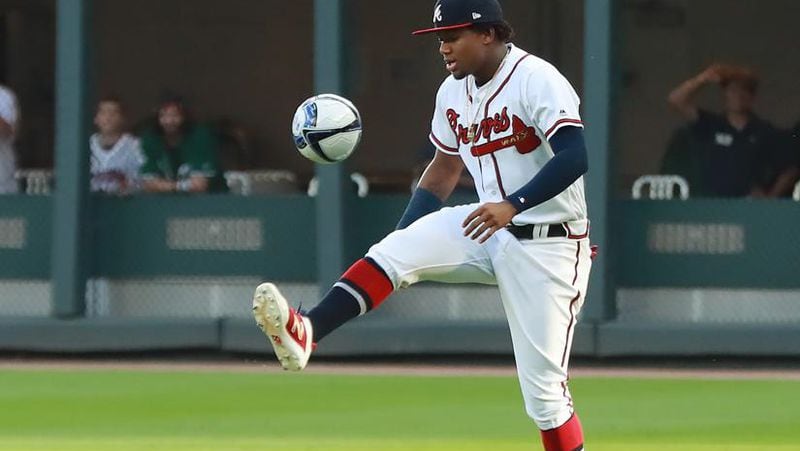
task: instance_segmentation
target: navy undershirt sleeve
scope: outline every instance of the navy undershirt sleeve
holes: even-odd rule
[[[554,153],[554,157],[543,166],[533,178],[520,189],[505,198],[520,212],[524,211],[542,203],[554,197],[566,189],[588,170],[587,152],[582,127],[566,126],[560,129],[550,138],[549,142]]]
[[[404,213],[396,226],[396,230],[400,230],[407,227],[418,219],[430,213],[438,210],[442,207],[443,203],[438,197],[430,191],[424,188],[418,187],[414,192]]]

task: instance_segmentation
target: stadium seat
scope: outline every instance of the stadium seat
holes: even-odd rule
[[[643,190],[645,186],[649,187],[649,200],[673,200],[675,190],[676,186],[679,190],[680,200],[687,200],[689,197],[689,185],[684,177],[677,175],[643,175],[635,180],[632,186],[631,197],[636,200],[641,199]]]
[[[266,194],[281,194],[296,193],[300,191],[297,181],[297,177],[293,172],[286,170],[249,170],[247,171],[226,171],[224,175],[230,193],[244,196]]]
[[[350,174],[350,180],[356,185],[358,197],[362,198],[367,196],[369,192],[369,182],[363,174],[356,172]],[[316,176],[311,179],[311,180],[308,186],[307,195],[311,197],[316,197],[319,189],[319,183]]]
[[[15,172],[15,178],[20,186],[20,191],[30,195],[50,195],[52,190],[53,182],[53,171],[49,169],[20,169]]]

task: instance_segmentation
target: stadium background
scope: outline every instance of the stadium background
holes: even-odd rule
[[[88,0],[4,0],[0,2],[0,74],[19,96],[24,118],[18,148],[25,193],[0,197],[0,350],[11,356],[62,356],[119,359],[168,351],[175,357],[197,354],[267,360],[271,351],[249,315],[252,290],[262,279],[277,281],[289,297],[311,307],[318,294],[351,261],[392,228],[403,209],[426,136],[434,91],[444,75],[434,39],[411,38],[410,30],[429,21],[431,1],[307,0],[289,2],[245,0],[92,1]],[[790,0],[504,0],[505,13],[517,30],[516,44],[555,63],[575,85],[582,98],[592,170],[586,180],[594,241],[602,246],[572,352],[580,361],[610,363],[634,357],[670,364],[690,360],[713,366],[723,358],[793,365],[800,352],[800,281],[796,224],[800,223],[800,210],[794,200],[633,200],[630,188],[638,177],[656,172],[670,133],[681,121],[668,110],[665,99],[670,88],[711,62],[722,60],[753,65],[763,77],[758,112],[784,127],[800,119],[800,92],[795,89],[800,60],[787,56],[800,34],[794,23],[799,6]],[[247,133],[247,151],[230,156],[231,195],[101,197],[88,193],[85,152],[95,99],[110,92],[122,98],[133,121],[144,120],[165,88],[183,93],[202,120],[239,125]],[[492,288],[424,284],[400,293],[378,311],[333,334],[316,355],[323,358],[433,360],[445,356],[510,358],[511,350],[502,309]],[[295,154],[287,129],[295,106],[314,92],[342,92],[359,106],[366,125],[362,145],[346,164],[318,169]],[[366,177],[370,193],[359,198],[349,176],[354,172]],[[313,175],[320,180],[320,195],[310,198],[305,188]],[[699,101],[714,107],[718,100],[710,89]]]
[[[137,349],[197,347],[228,350],[264,351],[257,329],[251,327],[247,304],[253,285],[266,278],[286,285],[290,297],[311,305],[319,288],[390,229],[405,203],[426,136],[433,94],[443,74],[433,40],[412,38],[407,31],[426,19],[427,0],[391,5],[366,1],[343,1],[341,11],[316,9],[312,2],[195,1],[139,2],[36,2],[3,1],[6,82],[18,91],[24,120],[17,153],[26,172],[54,172],[39,194],[0,197],[0,314],[7,323],[1,345],[8,349],[117,350],[102,330],[108,323],[131,328],[123,347]],[[584,355],[717,353],[779,355],[796,353],[800,342],[796,240],[797,204],[789,200],[708,200],[668,201],[630,200],[631,184],[639,176],[656,172],[670,132],[680,122],[663,100],[670,88],[711,61],[745,62],[757,68],[764,79],[758,111],[785,127],[800,116],[794,84],[800,63],[783,55],[779,42],[797,42],[784,11],[794,3],[774,0],[774,9],[743,0],[733,9],[724,1],[644,1],[597,3],[511,0],[504,6],[517,28],[519,45],[555,62],[581,92],[592,157],[592,170],[587,179],[595,241],[602,246],[575,351]],[[230,156],[235,194],[220,196],[136,196],[126,199],[94,197],[84,192],[83,155],[95,97],[113,92],[125,101],[132,122],[144,120],[163,89],[184,93],[201,120],[238,123],[248,133],[247,153]],[[404,341],[384,331],[364,350],[357,336],[380,323],[399,335],[419,328],[435,334],[472,334],[472,330],[492,330],[492,340],[437,339],[436,344],[454,352],[508,352],[503,315],[492,288],[432,286],[413,287],[351,332],[342,331],[326,351],[332,353],[437,352],[424,332]],[[313,92],[344,92],[360,107],[366,126],[361,148],[347,164],[321,170],[321,201],[304,194],[315,167],[297,156],[288,138],[287,125],[298,102]],[[371,194],[357,198],[346,179],[351,172],[365,175]],[[161,342],[150,329],[155,319],[170,325]],[[54,340],[38,331],[43,324],[66,339]],[[716,106],[716,97],[710,89],[704,101]]]

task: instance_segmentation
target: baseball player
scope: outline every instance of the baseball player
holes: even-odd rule
[[[95,192],[101,192],[122,194],[137,190],[139,186],[139,170],[144,160],[139,141],[136,137],[124,132],[124,114],[121,101],[115,98],[110,97],[99,100],[94,120],[97,131],[90,138],[90,156],[91,190]]]
[[[498,0],[439,0],[434,4],[433,27],[414,34],[436,33],[446,69],[450,72],[437,93],[429,139],[438,151],[421,178],[397,229],[367,251],[367,255],[349,268],[315,308],[306,313],[292,309],[273,283],[264,283],[256,289],[253,304],[255,320],[269,338],[284,369],[303,370],[316,343],[345,322],[376,308],[395,290],[423,281],[497,284],[507,317],[526,411],[539,427],[546,451],[574,451],[583,449],[583,434],[567,384],[569,355],[577,316],[583,303],[591,264],[591,253],[582,175],[588,170],[578,97],[568,81],[552,65],[509,43],[513,31],[504,20]],[[464,166],[471,172],[480,201],[475,204],[440,208],[458,181]]]

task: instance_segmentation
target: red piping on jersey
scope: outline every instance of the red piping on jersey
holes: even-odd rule
[[[458,153],[458,149],[452,148],[443,144],[432,132],[429,137],[434,141],[434,143],[442,149],[450,152],[457,153]]]
[[[566,340],[563,352],[562,354],[561,365],[563,367],[566,360],[567,352],[569,345],[569,334],[572,327],[574,325],[575,315],[573,312],[573,307],[575,303],[580,297],[580,291],[571,301],[569,306],[570,316],[570,321],[568,325],[566,336]]]
[[[480,176],[481,176],[481,183],[482,191],[486,191],[482,174],[483,174],[482,164],[480,159],[478,159]]]
[[[566,332],[564,350],[563,348],[561,363],[560,367],[563,367],[565,363],[569,346],[569,340],[570,332],[575,322],[575,314],[573,308],[575,303],[580,299],[581,294],[579,290],[577,294],[569,303],[570,320]],[[571,285],[574,285],[577,279],[580,256],[581,243],[577,241],[576,260],[574,268],[574,276]],[[569,378],[567,374],[567,380],[561,382],[563,389],[563,396],[567,399],[570,406],[572,405],[572,401],[571,397],[567,395],[566,383]]]
[[[545,138],[546,137],[549,139],[550,134],[557,128],[562,124],[567,123],[577,124],[581,125],[584,123],[580,120],[572,119],[560,119],[562,120],[558,120],[545,134]]]
[[[587,228],[585,233],[583,234],[573,234],[568,224],[565,221],[564,225],[566,228],[568,233],[567,238],[572,239],[583,239],[589,236],[589,226],[587,222]]]
[[[491,154],[491,155],[493,162],[494,169],[496,177],[498,183],[498,187],[500,191],[503,198],[507,197],[506,196],[506,193],[503,186],[501,175],[500,175],[498,162],[494,153]]]
[[[577,279],[580,249],[580,242],[577,243],[576,257],[576,261],[574,269],[574,277],[572,282],[571,285],[574,285]],[[569,230],[568,226],[567,229]]]
[[[521,62],[531,54],[526,54],[518,60],[507,76],[491,97],[487,101],[485,108],[483,120],[485,120],[488,116],[489,107],[491,103],[503,89]],[[494,168],[499,190],[504,198],[507,196],[503,186],[501,174],[500,174],[498,162],[494,153],[490,153],[494,164]]]
[[[489,106],[494,99],[501,91],[505,86],[510,79],[513,74],[520,63],[531,54],[526,54],[519,59],[510,72],[506,78],[491,97],[488,100],[485,107],[484,119],[488,117]]]

